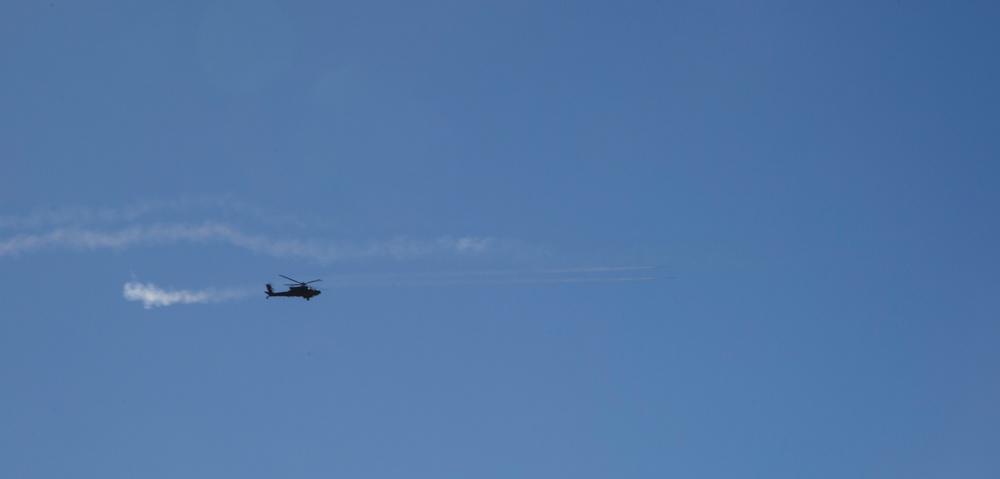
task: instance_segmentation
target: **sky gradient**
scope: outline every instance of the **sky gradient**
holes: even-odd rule
[[[998,477],[1000,473],[1000,253],[1000,28],[1000,7],[990,2],[626,2],[253,2],[10,2],[0,5],[0,383],[0,474],[7,477],[763,477]],[[324,294],[311,300],[264,297],[264,283],[285,284],[281,275],[318,283]]]

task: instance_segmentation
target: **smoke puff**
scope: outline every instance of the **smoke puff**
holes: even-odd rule
[[[161,288],[154,284],[150,283],[145,284],[133,281],[125,284],[123,290],[123,294],[126,300],[133,301],[142,301],[145,309],[150,309],[154,307],[167,306],[179,303],[184,304],[219,302],[242,298],[251,293],[247,291],[230,289],[224,290],[207,289],[194,291],[188,290],[169,290]]]

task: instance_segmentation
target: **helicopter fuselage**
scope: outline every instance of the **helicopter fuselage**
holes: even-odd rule
[[[322,293],[320,290],[307,286],[291,286],[288,291],[280,292],[275,292],[270,284],[266,284],[266,289],[265,293],[268,298],[272,296],[295,297],[301,297],[307,300]]]

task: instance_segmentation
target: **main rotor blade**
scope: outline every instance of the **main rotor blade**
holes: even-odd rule
[[[281,274],[278,275],[280,276],[294,282],[299,284],[303,284],[303,283],[299,281]]]
[[[321,279],[317,279],[304,283],[300,283],[305,285],[310,284],[316,282],[322,281]]]

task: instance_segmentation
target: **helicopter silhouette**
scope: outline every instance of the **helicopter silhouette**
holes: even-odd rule
[[[307,282],[302,282],[283,275],[278,275],[294,282],[286,285],[289,286],[289,290],[284,292],[274,292],[271,283],[266,284],[266,297],[269,298],[272,296],[299,297],[309,300],[313,297],[321,294],[321,291],[308,285],[322,280],[318,279]]]

